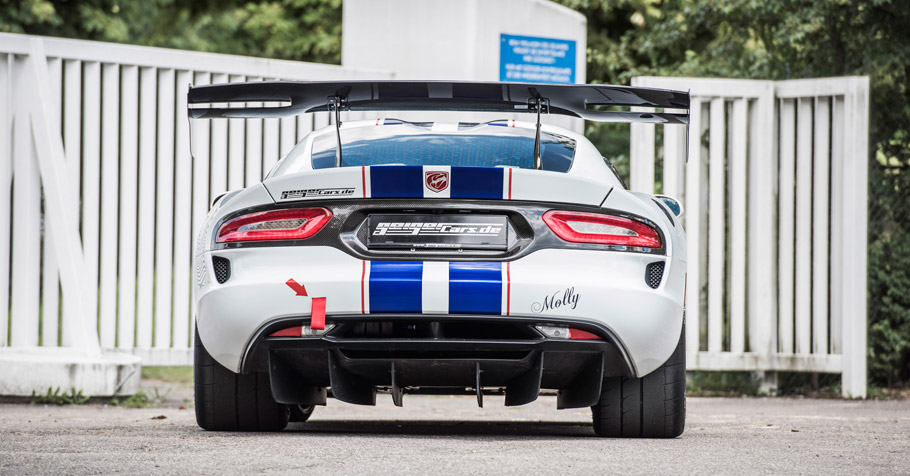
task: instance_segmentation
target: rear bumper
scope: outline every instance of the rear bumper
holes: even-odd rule
[[[506,405],[521,405],[535,400],[541,388],[558,390],[558,408],[573,408],[593,405],[600,396],[600,383],[606,376],[633,376],[633,369],[624,350],[609,330],[592,322],[557,322],[595,334],[602,339],[575,340],[547,338],[532,329],[541,322],[538,318],[458,315],[445,316],[375,315],[366,319],[379,319],[388,324],[430,319],[438,325],[501,325],[504,320],[510,325],[529,330],[524,336],[505,339],[411,338],[351,338],[348,331],[354,322],[364,322],[365,316],[335,316],[336,327],[323,337],[269,337],[275,330],[308,322],[300,319],[283,319],[263,327],[256,335],[243,361],[242,372],[269,372],[273,396],[281,403],[309,405],[324,403],[323,387],[331,387],[336,398],[350,403],[374,404],[376,388],[385,388],[398,395],[416,388],[480,389],[493,387],[506,390]]]
[[[345,361],[345,351],[356,349],[375,351],[396,351],[430,349],[522,350],[532,357],[545,354],[583,354],[608,356],[607,373],[643,376],[660,366],[675,349],[682,324],[685,263],[672,258],[606,251],[545,249],[501,265],[500,297],[493,299],[498,312],[462,313],[447,310],[439,294],[462,292],[450,286],[449,276],[437,274],[440,262],[426,265],[422,276],[423,310],[409,313],[371,312],[370,304],[387,304],[387,294],[377,296],[378,280],[371,286],[370,261],[362,261],[332,247],[310,246],[220,250],[203,253],[207,268],[197,270],[196,311],[199,336],[211,355],[222,365],[236,372],[261,369],[270,352],[260,353],[263,346],[278,353],[298,353],[300,357],[285,357],[285,361],[317,359],[325,369],[330,355],[337,357],[339,367],[352,369],[360,364]],[[302,339],[298,342],[270,339],[263,345],[263,333],[282,322],[309,320],[312,297],[326,297],[326,322],[333,323],[370,319],[438,320],[443,319],[476,320],[481,327],[484,320],[521,320],[562,325],[578,325],[607,339],[602,345],[576,341],[503,342],[463,341],[397,342],[384,339],[377,341],[332,338]],[[649,287],[644,277],[646,265],[657,260],[666,260],[663,280],[655,290]],[[231,272],[228,280],[219,284],[210,263],[213,255],[230,259]],[[366,372],[386,373],[392,361],[405,369],[408,359],[382,358]],[[306,288],[307,296],[301,296],[285,283],[291,278]],[[523,356],[517,362],[496,364],[521,370],[527,365]],[[544,374],[557,367],[554,360],[545,355]],[[560,388],[561,383],[543,378],[544,388]],[[313,383],[326,384],[326,373],[313,377]],[[461,361],[476,362],[480,356],[469,356]],[[563,305],[555,305],[558,300],[568,301]],[[548,299],[551,305],[540,305]]]

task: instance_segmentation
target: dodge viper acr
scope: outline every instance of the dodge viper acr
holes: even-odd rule
[[[270,172],[264,182],[216,198],[195,246],[195,406],[198,425],[209,430],[281,430],[291,421],[305,421],[316,405],[326,405],[328,391],[339,401],[373,406],[380,390],[400,407],[407,393],[475,394],[481,407],[485,393],[504,393],[505,405],[522,405],[536,400],[543,389],[556,392],[558,408],[592,407],[596,435],[620,437],[676,437],[683,432],[685,417],[685,374],[684,309],[686,249],[679,204],[671,198],[631,192],[589,140],[574,131],[541,123],[541,116],[559,115],[604,122],[646,122],[684,128],[688,118],[689,95],[682,92],[617,86],[415,81],[345,81],[337,82],[259,82],[191,87],[188,114],[192,120],[283,116],[330,111],[334,124],[306,135]],[[485,122],[414,122],[387,118],[341,122],[341,111],[407,111],[409,117],[432,111],[500,113],[529,120],[502,119]]]

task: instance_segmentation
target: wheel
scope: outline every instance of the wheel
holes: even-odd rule
[[[315,406],[313,405],[306,406],[302,405],[290,405],[290,422],[304,422],[308,420],[312,414],[314,410]]]
[[[286,428],[289,417],[289,406],[275,402],[271,394],[269,377],[266,373],[237,374],[217,363],[207,351],[201,342],[197,330],[195,334],[194,367],[195,408],[197,423],[202,429],[217,431],[278,431]]]
[[[683,433],[685,422],[685,325],[683,325],[678,344],[674,352],[663,365],[651,373],[641,378],[609,377],[604,380],[599,403],[592,407],[594,431],[600,437],[655,438],[674,438]]]

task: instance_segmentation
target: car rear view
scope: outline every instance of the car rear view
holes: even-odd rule
[[[686,111],[689,96],[677,92],[608,86],[561,86],[500,83],[350,82],[342,83],[250,83],[191,88],[190,115],[197,118],[253,117],[334,110],[335,124],[306,136],[262,182],[217,199],[196,242],[196,408],[199,425],[209,430],[276,430],[309,417],[314,406],[326,404],[328,392],[338,401],[374,405],[378,392],[389,393],[395,405],[403,406],[406,393],[474,394],[482,407],[484,394],[504,393],[506,406],[533,403],[543,389],[557,392],[557,408],[593,407],[594,431],[601,436],[676,437],[684,427],[684,339],[685,241],[675,200],[627,191],[609,164],[581,134],[540,123],[540,114],[560,114],[589,119],[685,123],[686,113],[590,111],[585,105],[645,106]],[[446,110],[527,113],[537,122],[506,120],[450,123],[416,122],[385,118],[340,123],[340,111]],[[201,104],[268,100],[285,100],[285,106],[272,108],[199,108]]]

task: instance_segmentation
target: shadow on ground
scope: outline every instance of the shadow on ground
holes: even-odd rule
[[[440,437],[462,437],[466,436],[485,437],[507,437],[522,438],[535,437],[586,438],[595,436],[591,424],[560,422],[469,421],[412,420],[404,421],[370,420],[346,421],[342,420],[320,420],[302,423],[290,423],[285,433],[293,434],[298,433],[332,435],[342,435],[350,437],[363,436],[375,437],[380,436],[400,437],[405,436],[423,437],[427,436]]]

